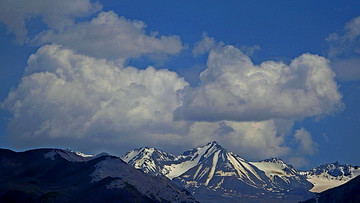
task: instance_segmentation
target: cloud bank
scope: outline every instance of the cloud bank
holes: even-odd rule
[[[183,105],[175,111],[175,118],[178,120],[211,121],[229,120],[236,121],[262,121],[276,118],[283,119],[301,119],[307,117],[319,116],[328,114],[338,111],[342,109],[341,95],[334,79],[335,75],[325,58],[316,55],[308,54],[304,54],[296,58],[288,65],[281,62],[270,61],[266,61],[257,66],[253,64],[249,57],[233,46],[224,46],[226,47],[216,49],[210,52],[207,63],[207,69],[200,74],[201,84],[193,89],[189,88],[185,91]]]
[[[212,60],[221,58],[233,65],[221,67],[222,63],[216,63],[217,66],[211,65],[201,75],[203,83],[194,89],[190,88],[188,83],[176,73],[168,70],[158,70],[151,67],[141,70],[105,59],[100,59],[77,53],[60,45],[51,44],[41,47],[36,53],[30,56],[24,75],[17,88],[12,89],[1,107],[9,111],[13,116],[9,124],[9,131],[16,146],[26,147],[73,144],[81,149],[91,151],[100,146],[114,152],[144,145],[171,148],[182,146],[194,147],[216,139],[237,153],[254,160],[276,156],[287,156],[294,150],[287,146],[285,139],[290,133],[295,120],[302,117],[326,114],[335,111],[337,106],[341,106],[341,97],[336,88],[334,92],[319,87],[317,82],[326,82],[326,86],[337,84],[332,80],[333,75],[326,65],[326,60],[317,56],[309,55],[294,64],[302,64],[305,73],[320,74],[316,76],[304,74],[302,80],[295,78],[298,83],[287,83],[285,92],[300,91],[308,100],[302,112],[293,110],[289,113],[284,110],[279,112],[291,116],[283,118],[276,118],[266,97],[262,98],[263,103],[253,102],[252,111],[259,113],[245,116],[235,108],[225,114],[219,111],[226,108],[227,102],[231,102],[235,105],[244,105],[238,98],[228,96],[229,92],[237,90],[239,81],[249,85],[247,95],[251,98],[263,97],[249,86],[258,84],[265,87],[261,80],[252,81],[240,77],[246,73],[236,74],[226,71],[242,68],[244,64],[252,65],[248,58],[235,48],[230,46],[224,47],[223,53],[230,50],[236,60],[228,60],[227,56],[214,56],[215,52],[210,53],[208,64],[213,64]],[[215,111],[211,102],[218,101],[207,94],[208,103],[201,104],[202,108],[190,115],[203,115],[197,119],[174,120],[174,112],[178,113],[179,109],[187,107],[188,94],[203,97],[198,91],[208,88],[217,92],[213,94],[226,102]],[[299,147],[296,152],[297,157],[314,154],[309,149],[313,147],[310,133],[303,129],[294,134]],[[328,99],[334,94],[336,99],[321,103],[321,108],[317,106],[321,100],[317,99],[319,94]],[[272,62],[264,62],[274,64],[275,69],[261,74],[275,77],[278,63]],[[273,88],[278,88],[275,83],[269,83],[266,91],[276,92]],[[307,69],[310,62],[321,65],[312,67],[319,70]],[[306,112],[307,105],[315,106],[311,114]],[[254,75],[261,67],[246,66],[247,70],[254,68]],[[237,80],[230,80],[223,75],[234,77]],[[291,73],[285,65],[280,67]],[[208,111],[206,118],[201,111]],[[271,98],[277,99],[278,95],[273,94]],[[287,74],[289,78],[294,79],[292,74]],[[322,109],[329,103],[328,110]],[[238,54],[243,57],[238,60]],[[315,85],[309,87],[305,84]],[[255,111],[257,107],[262,110]],[[267,78],[269,82],[274,80]]]
[[[38,124],[32,127],[44,126],[42,128],[21,130],[40,134],[44,130],[49,131],[49,136],[64,136],[69,135],[84,136],[94,123],[102,123],[104,119],[119,124],[124,123],[137,128],[150,122],[154,125],[171,122],[172,118],[171,111],[181,104],[177,91],[183,89],[187,84],[183,78],[179,78],[175,73],[165,70],[156,70],[151,67],[144,70],[128,67],[117,66],[105,60],[99,60],[82,55],[75,54],[70,49],[64,49],[57,45],[48,45],[39,49],[37,53],[30,56],[26,70],[27,75],[24,76],[18,88],[10,93],[4,104],[15,115],[14,119],[31,120],[33,116],[43,118],[44,122],[37,119]],[[61,129],[61,126],[68,126],[67,130]],[[40,111],[25,111],[32,109]]]
[[[299,165],[307,163],[305,157],[316,153],[317,145],[308,131],[302,128],[292,133],[294,122],[309,117],[321,117],[341,110],[343,106],[334,73],[329,65],[329,61],[323,57],[306,53],[292,60],[290,64],[274,61],[267,61],[255,66],[249,56],[261,47],[257,46],[238,48],[216,41],[205,33],[192,51],[194,57],[209,52],[206,69],[200,75],[200,85],[192,87],[175,72],[164,69],[157,69],[151,66],[143,70],[125,65],[126,60],[143,56],[162,55],[175,55],[184,50],[179,36],[166,36],[155,33],[147,34],[145,22],[125,19],[112,11],[101,11],[101,5],[87,0],[63,1],[51,4],[43,0],[26,1],[22,0],[0,1],[0,19],[16,37],[18,43],[28,43],[41,46],[38,51],[30,56],[22,78],[18,85],[10,91],[8,96],[1,104],[1,108],[10,112],[12,116],[9,122],[9,133],[15,147],[21,148],[57,146],[71,146],[90,153],[100,149],[115,153],[123,153],[135,147],[153,146],[174,152],[176,147],[180,153],[185,148],[193,147],[215,140],[244,157],[253,160],[278,156],[294,156],[291,160]],[[26,28],[26,21],[39,16],[47,27],[34,37],[30,37]],[[349,34],[344,35],[347,40],[354,40],[359,35],[353,27],[358,25],[355,21],[349,24]],[[292,135],[298,148],[291,148],[285,140]],[[82,17],[93,17],[89,20],[76,20]]]
[[[75,53],[71,50],[65,49],[58,45],[48,45],[41,48],[29,58],[25,74],[18,87],[10,92],[2,107],[10,111],[13,117],[9,125],[9,130],[18,142],[26,142],[32,139],[66,137],[83,138],[89,142],[93,142],[92,138],[96,139],[104,135],[119,142],[125,141],[119,139],[125,135],[127,140],[137,140],[136,136],[145,136],[152,133],[161,134],[180,131],[182,126],[180,121],[175,125],[172,118],[172,112],[181,104],[180,91],[189,84],[175,73],[165,70],[157,70],[152,67],[143,70],[139,70],[133,67],[125,67],[106,60],[93,58]]]

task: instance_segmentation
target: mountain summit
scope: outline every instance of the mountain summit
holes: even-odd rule
[[[246,199],[251,199],[255,198],[262,199],[276,199],[280,198],[293,200],[301,200],[311,197],[312,193],[308,191],[314,186],[307,180],[306,175],[302,174],[291,166],[286,164],[282,160],[275,158],[257,162],[249,162],[237,155],[227,150],[215,141],[202,146],[189,150],[180,155],[173,155],[154,148],[143,148],[131,151],[122,157],[124,161],[146,172],[157,175],[163,175],[189,190],[199,201],[215,201],[213,197],[217,197],[219,201],[231,201],[239,198]]]
[[[252,201],[253,200],[276,201],[280,199],[292,202],[306,199],[312,197],[315,192],[321,192],[325,190],[345,183],[360,174],[360,168],[347,165],[342,165],[338,163],[330,164],[325,164],[308,171],[299,171],[279,158],[273,158],[255,162],[250,162],[231,152],[222,147],[218,142],[214,141],[203,146],[188,150],[180,155],[175,155],[153,148],[143,148],[130,151],[126,155],[122,157],[124,161],[145,172],[155,175],[165,176],[174,182],[190,191],[198,200],[206,202],[212,202],[235,201],[239,199]]]
[[[344,165],[343,165],[338,162],[334,162],[336,163],[324,164],[307,171],[301,172],[301,174],[306,176],[308,180],[309,181],[314,184],[314,186],[310,191],[318,193],[318,192],[322,192],[328,189],[336,187],[341,185],[360,175],[360,168],[357,166],[352,166],[348,164]]]

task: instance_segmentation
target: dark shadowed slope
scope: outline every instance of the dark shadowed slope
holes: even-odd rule
[[[196,202],[188,192],[173,185],[170,181],[165,178],[152,176],[135,169],[124,162],[119,158],[107,155],[98,156],[83,156],[74,152],[64,150],[52,149],[40,149],[23,152],[14,152],[10,150],[0,149],[0,202],[166,202],[173,201]]]
[[[357,177],[342,185],[325,191],[318,194],[316,198],[313,198],[303,202],[304,203],[313,203],[317,202],[322,203],[359,203],[360,201],[360,176],[357,176]]]

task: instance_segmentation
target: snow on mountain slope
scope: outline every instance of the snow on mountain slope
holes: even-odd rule
[[[202,156],[198,156],[198,161],[197,165],[176,178],[176,181],[180,182],[189,190],[195,192],[199,196],[203,196],[207,193],[209,193],[208,189],[213,193],[215,193],[221,196],[226,193],[230,195],[241,194],[254,194],[259,190],[257,189],[263,190],[263,188],[266,184],[261,177],[266,177],[260,171],[249,164],[244,160],[232,153],[224,149],[219,145],[214,142],[200,148],[196,151],[202,151],[201,149],[206,149]],[[205,193],[201,192],[196,192],[197,190],[201,191],[205,191]]]
[[[328,203],[332,202],[337,203],[339,202],[344,203],[356,203],[360,202],[360,176],[357,176],[346,183],[342,185],[325,191],[317,194],[316,195],[315,197],[301,202],[302,203]]]
[[[162,203],[164,199],[165,200],[171,202],[196,202],[195,199],[191,198],[187,192],[170,183],[168,179],[160,176],[151,176],[146,174],[141,171],[137,170],[127,164],[120,159],[115,157],[106,157],[106,159],[100,162],[95,165],[95,171],[91,175],[93,179],[91,181],[97,182],[107,177],[120,178],[120,179],[112,181],[107,187],[109,189],[119,188],[123,188],[127,184],[133,185],[138,191],[150,198]]]
[[[248,162],[237,155],[224,149],[216,142],[211,142],[204,146],[189,150],[178,156],[173,155],[154,149],[150,150],[161,156],[154,160],[143,149],[132,151],[125,155],[122,159],[132,165],[146,172],[150,171],[154,174],[161,174],[182,185],[194,194],[198,199],[207,196],[211,193],[217,196],[237,197],[252,196],[269,196],[273,197],[282,196],[286,196],[285,193],[290,195],[307,194],[307,191],[313,186],[303,176],[298,174],[296,170],[277,159],[260,162]],[[271,165],[272,169],[266,170],[264,168],[270,167]],[[143,164],[147,162],[152,164]],[[280,167],[281,163],[285,165]]]
[[[170,183],[169,180],[163,177],[150,176],[141,171],[135,169],[131,166],[127,164],[122,160],[116,157],[104,153],[94,156],[68,150],[52,149],[52,150],[44,154],[44,157],[52,160],[56,160],[56,154],[70,162],[87,162],[103,156],[107,158],[95,165],[95,171],[91,174],[92,182],[99,182],[107,177],[120,178],[111,182],[107,187],[109,189],[122,188],[129,184],[135,187],[138,191],[151,199],[153,199],[158,202],[163,202],[164,200],[172,202],[196,202],[186,191]],[[175,159],[173,155],[162,152],[153,148],[144,148],[137,151],[135,149],[122,158],[133,164],[147,173],[157,174],[158,164]],[[143,154],[142,159],[137,159],[139,154]]]
[[[309,191],[318,193],[326,190],[332,188],[339,186],[360,175],[360,169],[358,166],[344,165],[340,164],[337,162],[330,164],[323,164],[313,169],[308,171],[302,172],[300,173],[306,176],[308,181],[315,185],[314,186],[314,187]]]
[[[123,160],[136,168],[140,169],[147,173],[165,176],[189,190],[197,199],[205,201],[213,201],[213,197],[219,198],[219,202],[230,200],[221,198],[255,198],[268,200],[285,199],[293,201],[297,201],[311,197],[312,192],[320,192],[325,190],[345,183],[360,174],[360,168],[347,165],[340,165],[339,163],[329,164],[324,164],[311,170],[303,172],[297,170],[280,159],[274,158],[256,162],[248,162],[237,155],[224,149],[216,142],[211,142],[204,146],[189,150],[178,156],[171,154],[152,148],[144,148],[131,151],[122,157]]]
[[[210,143],[208,145],[191,150],[185,152],[181,155],[176,156],[156,149],[147,147],[130,151],[125,155],[121,157],[124,161],[138,169],[140,169],[147,173],[158,175],[164,175],[170,179],[177,177],[197,165],[202,158],[206,158],[214,152],[214,149]]]
[[[319,193],[324,191],[341,185],[347,182],[348,181],[342,180],[338,180],[329,178],[319,177],[313,177],[306,179],[310,182],[315,186],[309,190],[312,192]]]
[[[208,195],[215,195],[219,197],[246,198],[255,198],[270,199],[285,198],[294,200],[298,200],[310,194],[308,191],[312,186],[303,176],[298,174],[296,170],[291,167],[283,163],[279,163],[277,159],[260,162],[248,162],[237,155],[226,150],[216,143],[211,143],[207,154],[202,157],[197,165],[176,178],[175,181],[181,182],[188,190],[193,192],[195,197],[201,200],[205,199]],[[256,166],[267,166],[265,165],[274,167],[263,171]],[[274,169],[279,172],[275,175]],[[271,171],[273,174],[265,174]],[[280,164],[284,164],[280,169]]]
[[[66,150],[55,149],[44,154],[44,158],[49,158],[52,160],[56,160],[55,155],[59,155],[68,161],[73,162],[85,162],[93,160],[100,157],[104,157],[105,160],[99,162],[95,165],[95,169],[91,175],[92,179],[92,182],[98,182],[108,177],[117,178],[121,178],[111,182],[106,187],[110,189],[122,188],[129,184],[135,187],[138,191],[151,199],[162,203],[164,200],[172,202],[176,201],[183,202],[181,201],[190,202],[197,202],[189,196],[186,191],[172,184],[169,184],[168,180],[162,177],[150,176],[139,170],[134,170],[134,168],[118,158],[104,153],[95,156],[93,155],[87,155],[83,153]],[[153,164],[148,164],[147,160],[150,160],[150,156],[153,155],[152,158],[158,158],[165,162],[165,160],[154,154],[154,149],[147,148],[142,150],[146,154],[147,158],[144,162],[150,166],[156,166]]]
[[[133,166],[138,169],[140,169],[146,173],[149,173],[155,175],[161,175],[169,173],[168,169],[163,166],[167,164],[174,161],[177,157],[173,155],[153,148],[149,148],[145,147],[140,149],[133,150],[129,152],[125,155],[121,157],[122,160]]]
[[[165,175],[166,176],[171,179],[172,179],[181,175],[190,169],[198,165],[201,160],[208,157],[213,153],[216,151],[216,147],[213,147],[217,144],[216,143],[212,143],[202,147],[201,147],[191,150],[185,152],[181,155],[176,157],[171,165],[165,165],[164,168],[169,172],[163,175]]]
[[[273,159],[268,159],[263,161],[255,162],[250,162],[251,164],[255,166],[259,169],[265,172],[266,175],[271,178],[277,175],[281,177],[288,177],[297,175],[298,173],[293,167],[286,164],[280,159],[276,158],[271,158]]]
[[[255,182],[263,182],[258,173],[259,171],[244,160],[236,155],[224,149],[219,145],[215,141],[201,148],[196,148],[201,152],[206,152],[201,154],[197,156],[196,155],[198,164],[178,177],[191,182],[195,180],[197,184],[202,184],[206,186],[215,184],[219,187],[220,186],[217,181],[212,181],[216,177],[229,177],[233,176],[244,182],[246,182],[251,185],[256,185]]]
[[[257,162],[250,162],[251,164],[255,166],[262,171],[265,172],[266,175],[271,181],[281,183],[281,182],[285,182],[286,184],[293,185],[300,184],[300,185],[304,184],[305,187],[308,187],[309,185],[303,175],[299,174],[301,173],[295,169],[290,165],[288,165],[280,159],[278,158],[271,158],[273,159],[269,159]],[[277,181],[275,180],[278,179]]]
[[[65,159],[72,162],[85,162],[102,156],[109,155],[105,153],[103,153],[96,155],[88,155],[81,152],[77,152],[69,150],[55,149],[51,149],[53,150],[45,154],[44,155],[45,158],[49,158],[52,160],[56,159],[55,158],[54,155],[59,155]]]

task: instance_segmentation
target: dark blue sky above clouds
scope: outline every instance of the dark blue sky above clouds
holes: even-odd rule
[[[360,3],[356,1],[230,1],[99,1],[77,0],[70,3],[66,1],[47,3],[42,1],[2,0],[0,4],[0,102],[0,147],[22,150],[39,147],[62,147],[92,153],[104,151],[120,155],[133,148],[145,146],[152,146],[175,153],[216,140],[226,148],[249,160],[256,160],[278,156],[298,167],[309,168],[322,163],[338,161],[359,166],[359,153],[360,107]]]

